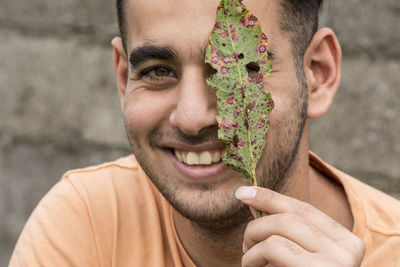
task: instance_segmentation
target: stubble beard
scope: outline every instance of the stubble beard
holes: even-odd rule
[[[219,234],[230,232],[246,224],[253,218],[249,209],[234,197],[234,188],[231,195],[220,195],[216,189],[217,184],[207,183],[195,186],[198,193],[194,196],[188,196],[179,192],[179,184],[175,184],[173,175],[163,173],[157,161],[151,161],[139,140],[134,137],[137,135],[125,120],[127,136],[133,152],[143,170],[167,201],[183,216],[190,220],[193,225],[210,233]],[[307,99],[307,84],[304,76],[298,77],[300,82],[298,90],[299,96],[293,97],[291,106],[295,108],[274,125],[280,125],[282,130],[279,134],[279,142],[272,140],[268,134],[266,148],[257,168],[258,185],[280,193],[285,188],[291,169],[296,158],[306,119]],[[193,145],[216,139],[217,135],[216,126],[203,129],[197,136],[191,136],[184,134],[178,127],[166,133],[157,128],[149,134],[149,147],[157,150],[157,145],[166,138]],[[238,175],[238,179],[242,179],[242,175]]]

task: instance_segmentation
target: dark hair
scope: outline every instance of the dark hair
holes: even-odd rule
[[[290,34],[293,55],[298,58],[302,58],[306,49],[318,27],[318,15],[320,7],[322,4],[323,0],[279,0],[282,12],[282,16],[280,20],[280,24],[281,30]],[[126,48],[126,29],[123,12],[125,0],[117,0],[116,5],[119,29],[125,50]]]
[[[288,33],[291,42],[293,55],[299,59],[302,59],[307,48],[314,34],[318,29],[318,16],[323,0],[280,0],[281,15],[280,24],[281,31]]]
[[[116,3],[116,7],[118,23],[120,34],[126,52],[126,27],[124,21],[123,8],[124,10],[124,1],[122,0],[117,0]]]

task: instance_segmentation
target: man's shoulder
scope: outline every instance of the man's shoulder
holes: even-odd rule
[[[116,197],[118,200],[127,199],[132,200],[132,198],[140,199],[141,198],[154,198],[157,193],[153,185],[146,175],[133,155],[130,155],[111,162],[104,163],[94,166],[67,171],[63,176],[61,180],[70,183],[86,203],[100,203],[100,205]]]
[[[346,190],[348,196],[351,195],[355,206],[363,211],[365,215],[365,224],[371,230],[386,235],[395,235],[400,237],[400,200],[397,199],[341,171],[336,169],[333,170],[340,178]]]
[[[75,169],[67,171],[63,176],[63,178],[79,177],[90,176],[94,174],[99,174],[106,173],[112,171],[122,171],[126,170],[131,171],[138,171],[139,165],[134,155],[129,155],[124,157],[123,157],[113,161],[107,162],[100,164],[83,168]]]
[[[310,165],[317,169],[318,171],[342,184],[349,202],[356,223],[355,228],[363,229],[368,229],[375,233],[380,233],[384,235],[391,235],[400,236],[400,200],[397,199],[377,189],[326,163],[313,153],[310,153]],[[355,229],[356,233],[359,229]]]
[[[146,176],[141,169],[134,155],[130,155],[125,157],[120,158],[114,161],[107,162],[100,164],[83,168],[69,170],[63,175],[62,179],[65,179],[74,184],[87,184],[89,183],[101,185],[102,182],[111,182],[115,180],[119,182],[127,182],[133,180],[145,178]]]
[[[353,232],[363,239],[366,246],[366,252],[364,257],[363,266],[398,266],[400,260],[400,256],[397,252],[400,247],[400,201],[360,181],[341,171],[334,169],[335,174],[340,178],[346,191],[347,196],[351,206],[354,219],[354,225]]]

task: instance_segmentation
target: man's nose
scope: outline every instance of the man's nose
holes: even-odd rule
[[[207,73],[205,73],[204,69],[194,67],[187,70],[183,74],[178,89],[178,98],[176,107],[170,116],[170,123],[180,128],[186,135],[196,135],[204,128],[217,125],[216,116],[217,111],[215,90],[207,85],[205,80]]]

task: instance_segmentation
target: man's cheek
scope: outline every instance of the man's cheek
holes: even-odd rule
[[[152,116],[147,112],[143,110],[138,107],[132,106],[126,106],[125,110],[124,111],[124,118],[126,127],[129,132],[129,134],[133,134],[135,139],[136,139],[145,132],[146,132],[148,128],[151,123],[151,120]]]

